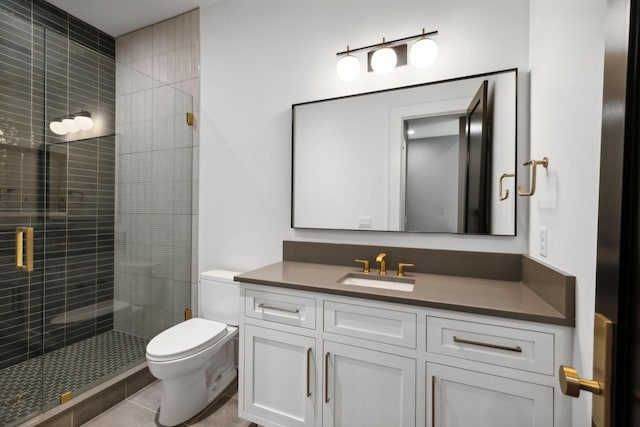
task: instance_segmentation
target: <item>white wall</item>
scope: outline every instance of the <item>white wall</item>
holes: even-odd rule
[[[528,253],[577,276],[577,323],[574,353],[576,367],[587,377],[591,371],[592,321],[594,302],[598,183],[602,87],[602,73],[606,1],[598,0],[528,1],[495,0],[480,2],[457,0],[387,2],[382,0],[359,1],[329,0],[319,3],[308,0],[273,0],[268,2],[237,0],[219,3],[201,11],[202,75],[201,214],[200,271],[215,267],[245,270],[280,260],[282,239]],[[540,170],[538,193],[531,201],[518,197],[518,238],[361,232],[292,231],[289,226],[290,198],[290,104],[301,102],[513,67],[519,67],[519,159],[550,157],[549,171]],[[351,83],[341,82],[335,75],[335,54],[348,44],[353,47],[374,43],[383,36],[390,39],[417,33],[423,27],[438,30],[439,58],[432,68],[421,72],[406,66],[385,77],[368,74]],[[590,397],[586,392],[574,405],[574,426],[588,425]],[[548,258],[538,257],[538,227],[548,227]],[[531,120],[529,124],[528,74],[531,66]],[[525,188],[528,169],[519,167],[518,173]],[[528,135],[532,140],[529,154]]]
[[[538,193],[532,200],[530,210],[530,254],[576,276],[576,336],[574,342],[574,364],[583,377],[590,377],[592,367],[593,323],[595,288],[600,139],[602,108],[603,62],[606,9],[606,1],[600,0],[536,0],[531,2],[531,45],[531,157],[538,159],[549,157],[549,171],[539,170]],[[574,426],[590,425],[591,394],[583,393],[573,406]],[[539,256],[539,227],[548,227],[547,259]]]
[[[282,240],[289,239],[508,252],[527,252],[528,200],[519,200],[518,237],[494,237],[368,232],[294,231],[290,230],[291,104],[295,103],[516,67],[528,70],[529,5],[526,0],[495,0],[480,2],[441,0],[435,1],[409,0],[392,3],[385,0],[331,0],[320,2],[308,0],[276,0],[268,1],[235,0],[220,3],[201,10],[201,75],[202,93],[201,112],[200,271],[215,268],[247,270],[280,260]],[[423,27],[438,30],[439,58],[427,71],[405,66],[384,77],[368,73],[351,83],[341,81],[335,74],[336,54],[348,45],[355,47],[374,43],[384,36],[391,39],[419,33]],[[522,119],[528,117],[527,74],[519,74],[519,114]],[[519,149],[526,158],[528,129],[526,125],[519,127]]]

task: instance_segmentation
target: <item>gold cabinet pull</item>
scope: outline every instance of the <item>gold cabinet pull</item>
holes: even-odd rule
[[[361,271],[364,273],[369,273],[370,271],[370,264],[369,260],[356,259],[353,261],[360,263],[362,263],[363,270]]]
[[[518,195],[523,196],[534,196],[536,189],[536,175],[537,177],[536,168],[538,165],[542,165],[545,169],[549,167],[548,166],[549,161],[547,157],[545,157],[541,160],[530,160],[524,163],[523,162],[523,166],[532,166],[531,179],[531,187],[529,192],[524,192],[521,185],[518,186]]]
[[[453,336],[453,341],[457,343],[474,345],[479,346],[510,351],[515,352],[521,353],[523,349],[519,346],[512,347],[489,343],[464,339]]]
[[[329,367],[329,361],[330,353],[326,351],[325,356],[325,403],[327,403],[330,401],[329,394],[329,381],[328,383],[329,377],[328,371]]]
[[[515,177],[515,174],[511,173],[505,173],[503,174],[502,174],[499,180],[499,200],[502,201],[506,200],[509,196],[509,189],[507,189],[503,197],[503,179],[513,177]]]
[[[288,309],[270,306],[262,303],[261,303],[257,305],[259,306],[258,307],[264,310],[267,309],[284,312],[293,314],[297,314],[301,311],[298,309]]]
[[[306,377],[306,397],[310,397],[312,393],[310,389],[310,361],[312,349],[308,347],[307,352],[307,356]]]
[[[33,260],[34,256],[33,243],[33,236],[34,232],[32,227],[18,227],[16,230],[16,267],[26,272],[33,272]],[[23,253],[24,249],[23,242],[25,238],[26,233],[26,265],[25,265]]]
[[[432,375],[432,391],[431,399],[432,409],[432,418],[431,416],[432,422],[431,427],[435,427],[435,384],[436,380],[434,375]]]

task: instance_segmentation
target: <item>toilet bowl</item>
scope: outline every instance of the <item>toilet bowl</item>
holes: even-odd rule
[[[239,273],[216,270],[203,273],[199,285],[199,312],[203,317],[186,320],[162,332],[152,339],[147,346],[146,355],[149,370],[154,376],[162,381],[162,393],[158,422],[165,426],[174,426],[191,418],[213,401],[236,377],[234,346],[233,339],[238,334],[239,304],[239,286],[233,282],[233,276]]]

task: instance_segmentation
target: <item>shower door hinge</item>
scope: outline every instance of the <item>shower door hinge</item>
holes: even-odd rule
[[[194,122],[194,116],[192,112],[187,112],[186,115],[186,121],[187,125],[192,126],[193,126]]]
[[[68,391],[60,395],[60,404],[63,404],[71,400],[73,396],[73,395],[72,391]]]
[[[185,311],[185,315],[184,313],[185,320],[188,320],[192,318],[192,309],[190,308],[186,308]]]

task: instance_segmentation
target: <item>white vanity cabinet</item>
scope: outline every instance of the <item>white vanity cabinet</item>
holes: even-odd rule
[[[383,427],[391,426],[404,427],[415,427],[416,360],[414,359],[358,347],[324,340],[325,374],[322,417],[322,427],[358,426]]]
[[[265,420],[270,420],[280,425],[294,427],[315,426],[315,417],[313,388],[316,380],[315,369],[312,365],[315,354],[315,339],[308,337],[250,325],[245,326],[241,345],[244,349],[244,355],[239,368],[244,371],[244,383],[241,390],[246,411]]]
[[[239,416],[264,426],[366,427],[376,426],[413,427],[487,426],[496,427],[570,427],[570,400],[562,398],[558,385],[557,372],[559,365],[572,363],[570,347],[572,329],[568,327],[329,294],[243,283],[241,289],[243,311],[240,324],[240,371]]]
[[[553,406],[553,387],[539,385],[469,370],[432,363],[427,363],[427,403],[429,407],[427,412],[431,414],[431,425],[442,427],[472,426],[477,427],[548,427],[554,425]]]

